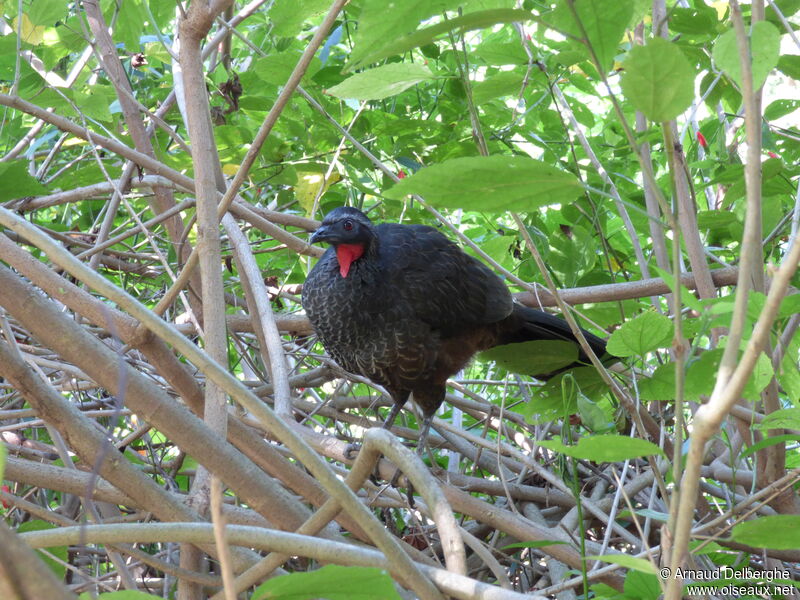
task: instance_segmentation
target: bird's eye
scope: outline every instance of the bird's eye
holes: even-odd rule
[[[346,231],[350,231],[352,230],[354,225],[352,220],[348,219],[344,221],[343,226],[344,230]]]

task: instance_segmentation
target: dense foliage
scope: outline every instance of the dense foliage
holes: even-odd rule
[[[255,598],[385,598],[398,596],[515,598],[533,592],[598,598],[761,597],[788,597],[799,581],[800,358],[798,275],[800,215],[800,0],[737,2],[610,0],[405,0],[194,2],[36,0],[2,4],[0,170],[0,474],[5,523],[0,529],[0,597],[38,598],[127,589],[120,597],[200,598],[238,589]],[[320,250],[305,243],[327,210],[345,204],[363,208],[373,220],[432,224],[494,268],[524,305],[556,309],[605,339],[618,362],[607,370],[599,361],[542,383],[529,375],[545,364],[571,363],[575,350],[544,342],[485,352],[454,380],[425,463],[374,428],[391,402],[369,381],[342,372],[318,344],[299,305],[299,289]],[[392,431],[412,447],[418,424],[411,406]],[[347,445],[364,440],[354,466]]]

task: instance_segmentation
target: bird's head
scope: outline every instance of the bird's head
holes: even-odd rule
[[[359,210],[351,207],[338,207],[327,214],[322,222],[321,226],[313,233],[310,239],[310,243],[327,242],[334,246],[342,277],[347,277],[351,265],[365,253],[374,239],[375,235],[370,219]]]

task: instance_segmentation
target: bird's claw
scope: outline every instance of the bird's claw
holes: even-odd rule
[[[343,452],[345,459],[350,460],[354,460],[361,449],[361,445],[356,443],[349,443],[345,448]]]
[[[414,493],[414,487],[410,480],[406,480],[404,483],[406,484],[406,498],[411,509],[415,508]],[[398,468],[396,470],[394,475],[389,483],[390,487],[397,488],[401,477],[403,475],[402,471]]]

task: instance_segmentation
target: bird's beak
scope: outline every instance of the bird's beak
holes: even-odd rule
[[[328,228],[325,226],[321,226],[312,234],[309,240],[309,243],[314,243],[328,241],[330,233]]]

